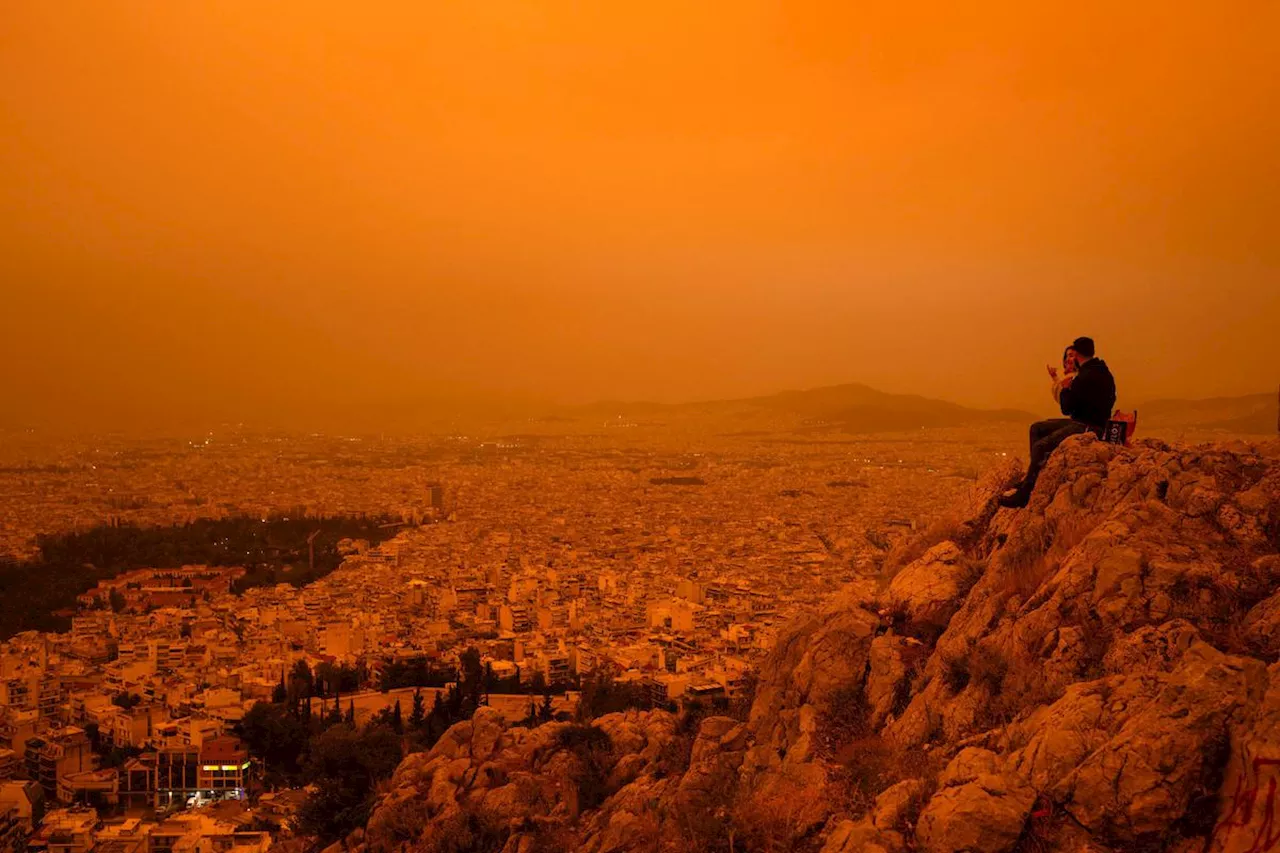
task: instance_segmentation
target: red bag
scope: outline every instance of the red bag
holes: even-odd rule
[[[1123,412],[1116,410],[1106,426],[1102,439],[1110,443],[1128,446],[1136,433],[1137,411]]]

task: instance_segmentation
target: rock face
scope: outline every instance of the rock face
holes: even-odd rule
[[[1012,849],[1018,841],[1035,798],[1035,791],[1021,776],[1004,770],[998,756],[988,750],[971,747],[962,750],[947,766],[938,779],[941,789],[929,800],[916,825],[916,836],[923,849],[932,853],[1003,853]]]
[[[902,611],[907,621],[917,626],[934,625],[944,629],[965,595],[980,574],[981,567],[970,561],[959,547],[953,541],[946,541],[929,549],[924,555],[907,566],[891,580],[887,594],[889,605]]]
[[[599,853],[709,849],[982,853],[1017,851],[1280,851],[1280,570],[1280,445],[1175,447],[1150,440],[1120,449],[1085,436],[1071,439],[1049,460],[1027,510],[996,510],[995,497],[1018,473],[1012,465],[990,472],[952,513],[885,557],[885,576],[863,579],[835,595],[823,611],[786,627],[763,668],[750,717],[691,720],[660,711],[613,714],[593,722],[603,736],[564,723],[512,729],[486,709],[450,730],[431,751],[406,757],[361,836],[345,844],[356,850],[447,850],[447,832],[486,821],[510,853],[564,848]]]

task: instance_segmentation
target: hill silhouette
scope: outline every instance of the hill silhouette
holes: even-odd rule
[[[817,425],[827,425],[855,432],[897,431],[929,427],[943,427],[1035,419],[1029,413],[1011,409],[977,409],[946,401],[916,395],[887,393],[862,384],[851,383],[804,390],[791,390],[763,396],[669,404],[640,401],[603,401],[563,410],[579,416],[649,418],[689,415],[717,415],[742,417],[791,417]]]
[[[1236,433],[1265,435],[1276,433],[1279,411],[1275,392],[1233,397],[1217,397],[1193,400],[1168,399],[1151,401],[1139,407],[1140,424],[1154,428],[1191,428],[1217,430]]]

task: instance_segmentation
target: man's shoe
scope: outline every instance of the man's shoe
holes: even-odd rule
[[[1030,494],[1019,489],[1011,494],[1001,496],[998,500],[998,506],[1006,508],[1023,508],[1027,506],[1029,502]]]

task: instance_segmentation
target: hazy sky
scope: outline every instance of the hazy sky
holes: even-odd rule
[[[719,397],[851,381],[982,405],[1044,406],[1043,367],[1073,335],[1093,333],[1121,382],[1121,400],[1259,392],[1280,383],[1280,4],[1273,2],[983,3],[849,2],[490,2],[136,2],[12,0],[0,16],[0,273],[6,319],[0,341],[0,408],[17,417],[93,423],[187,415],[240,418],[302,411],[317,401],[383,402],[435,393],[511,394],[555,399]]]

